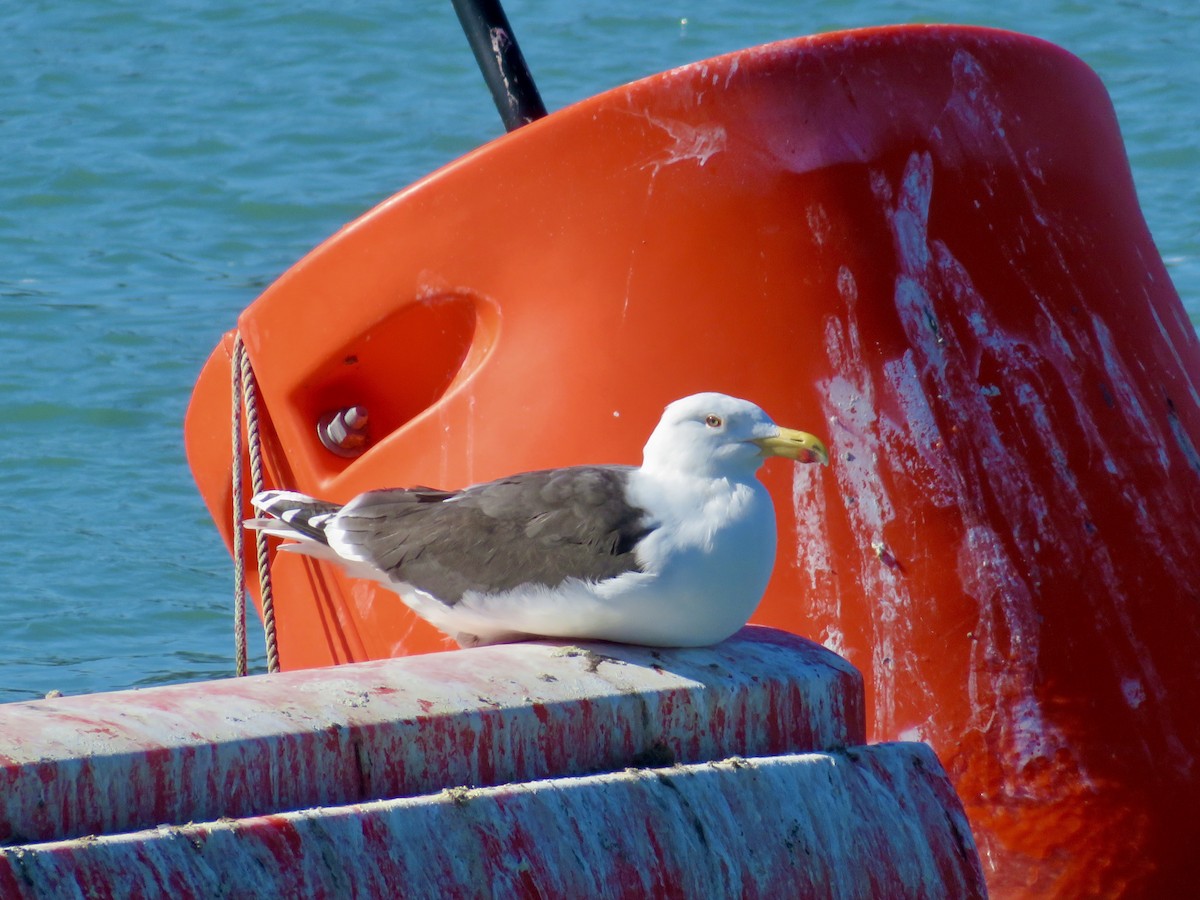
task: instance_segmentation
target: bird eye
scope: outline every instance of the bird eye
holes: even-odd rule
[[[714,414],[709,414],[705,419],[705,424],[711,428],[718,428],[722,426],[723,422],[721,418]]]

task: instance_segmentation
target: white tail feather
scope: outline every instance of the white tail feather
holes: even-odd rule
[[[244,520],[243,525],[247,529],[260,531],[267,535],[287,539],[314,543],[315,539],[296,530],[282,520],[274,518],[256,518]]]
[[[256,494],[251,500],[252,505],[261,511],[271,513],[273,508],[283,502],[300,506],[320,503],[314,498],[300,492],[281,490],[267,490]]]

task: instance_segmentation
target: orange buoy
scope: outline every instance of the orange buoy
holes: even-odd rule
[[[1200,721],[1190,706],[1200,686],[1200,348],[1142,219],[1110,100],[1093,71],[1058,47],[1012,33],[950,26],[902,26],[801,38],[693,64],[599,95],[502,137],[392,197],[311,252],[246,310],[237,322],[262,389],[270,482],[341,502],[368,488],[420,484],[453,488],[519,470],[588,462],[632,462],[665,402],[704,389],[751,398],[775,418],[821,434],[835,459],[829,471],[767,466],[763,476],[776,500],[781,543],[773,581],[754,621],[813,636],[864,671],[871,738],[927,740],[946,764],[973,824],[994,896],[1165,895],[1191,885]],[[282,667],[305,667],[441,649],[445,641],[382,590],[301,558],[278,559],[274,573]],[[201,373],[187,418],[187,452],[199,486],[227,542],[232,530],[228,335]],[[331,452],[317,428],[323,419],[358,408],[366,412],[365,450],[356,456]]]

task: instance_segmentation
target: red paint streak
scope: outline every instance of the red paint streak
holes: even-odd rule
[[[631,897],[643,896],[640,889],[646,874],[650,874],[654,879],[652,895],[663,900],[686,900],[685,896],[674,872],[676,866],[671,854],[667,853],[661,845],[653,828],[648,826],[645,830],[645,838],[653,853],[654,864],[648,867],[649,873],[637,871],[636,859],[630,859],[627,865],[623,857],[621,877],[622,896]],[[637,872],[636,880],[627,878],[627,874],[632,867]],[[639,890],[627,890],[626,885],[639,884]]]
[[[478,784],[492,785],[496,783],[497,759],[500,741],[496,740],[496,733],[502,729],[502,725],[498,727],[496,717],[485,710],[480,717],[480,728],[478,742],[479,750],[476,762],[476,770],[478,774]]]
[[[22,898],[28,896],[25,890],[25,884],[16,871],[17,865],[6,853],[0,856],[0,897],[11,898]]]
[[[275,860],[280,871],[287,871],[295,866],[303,858],[305,851],[304,839],[293,822],[281,815],[268,815],[255,819],[253,833],[256,840],[261,842]]]

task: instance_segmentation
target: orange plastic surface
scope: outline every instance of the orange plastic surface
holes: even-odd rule
[[[400,193],[328,240],[266,291],[239,319],[267,409],[270,481],[339,501],[380,485],[460,486],[523,469],[591,462],[638,462],[641,446],[667,401],[704,389],[752,398],[778,421],[825,437],[835,459],[829,469],[771,463],[762,474],[776,500],[781,541],[774,579],[755,620],[810,636],[845,655],[865,673],[872,739],[925,739],[943,759],[971,817],[994,896],[1171,895],[1193,884],[1200,680],[1200,348],[1141,217],[1111,104],[1094,72],[1062,50],[1030,38],[980,29],[912,26],[802,38],[694,64],[600,95],[505,136]],[[275,567],[282,665],[294,668],[438,649],[444,641],[385,591],[292,556]],[[190,463],[224,537],[231,535],[228,338],[201,373],[186,426]],[[360,403],[371,414],[371,449],[355,461],[329,454],[315,436],[319,415]]]

